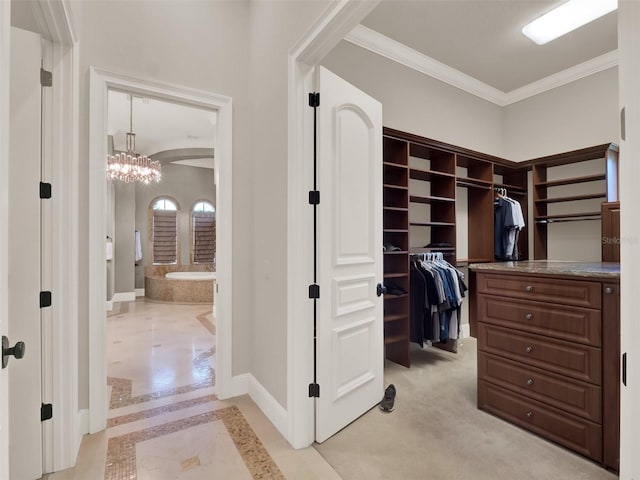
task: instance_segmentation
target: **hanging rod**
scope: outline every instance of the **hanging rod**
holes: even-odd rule
[[[536,220],[535,223],[537,224],[541,224],[560,223],[564,222],[583,221],[600,220],[602,216],[589,216],[587,217],[582,217],[562,218],[550,219]]]

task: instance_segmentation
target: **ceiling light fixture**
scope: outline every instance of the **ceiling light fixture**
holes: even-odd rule
[[[617,9],[618,5],[618,0],[570,0],[538,18],[522,28],[522,33],[539,45],[545,44]]]
[[[160,162],[143,155],[135,153],[135,135],[132,124],[133,112],[133,95],[130,95],[130,131],[126,133],[126,152],[113,155],[107,155],[107,176],[111,179],[124,181],[125,183],[138,182],[148,184],[151,182],[159,182],[161,178],[161,167]]]

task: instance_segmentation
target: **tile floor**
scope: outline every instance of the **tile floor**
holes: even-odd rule
[[[108,380],[110,400],[107,430],[84,437],[75,467],[42,477],[47,480],[89,480],[242,479],[325,479],[340,478],[313,447],[294,451],[247,395],[227,401],[219,401],[214,393],[215,343],[215,321],[208,306],[152,303],[141,299],[135,302],[117,304],[107,319]]]

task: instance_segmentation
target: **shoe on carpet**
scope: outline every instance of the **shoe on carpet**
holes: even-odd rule
[[[396,393],[395,385],[391,384],[386,388],[385,393],[383,398],[379,404],[379,406],[383,411],[390,412],[394,410],[394,404]]]

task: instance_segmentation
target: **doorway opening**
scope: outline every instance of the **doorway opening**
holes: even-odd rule
[[[186,214],[186,227],[180,233],[180,245],[185,247],[183,252],[176,250],[176,263],[171,265],[174,270],[177,264],[195,265],[196,269],[213,269],[213,264],[199,264],[192,261],[192,238],[189,229],[192,207],[205,200],[216,207],[216,252],[215,257],[216,285],[213,302],[216,310],[216,394],[223,398],[231,375],[231,211],[231,99],[220,95],[115,74],[91,67],[90,147],[92,166],[90,170],[90,279],[90,307],[91,311],[89,363],[90,393],[89,429],[91,433],[104,429],[107,424],[107,347],[108,261],[105,261],[105,240],[109,235],[107,182],[105,172],[105,158],[110,149],[108,100],[110,94],[133,95],[141,105],[147,99],[165,108],[187,108],[215,116],[215,122],[205,126],[216,145],[212,174],[208,170],[208,177],[213,179],[212,185],[196,198],[188,200],[181,206]],[[125,263],[124,288],[124,295],[115,299],[135,300],[136,292],[141,295],[149,277],[159,266],[153,262],[153,236],[149,236],[149,216],[154,200],[173,192],[162,192],[141,188],[139,193],[134,190],[127,193],[135,199],[137,215],[128,214],[141,220],[137,227],[134,221],[126,229],[129,233],[121,236],[125,242],[130,242],[132,258]],[[156,153],[163,152],[165,173],[174,169],[178,175],[196,167],[175,161],[189,160],[184,150],[180,151],[180,145],[166,143],[157,147]],[[135,266],[137,236],[142,250],[142,257]],[[134,123],[137,134],[153,120]],[[189,188],[189,181],[182,178],[174,182]],[[197,307],[202,310],[196,316],[206,314],[204,304]],[[114,291],[117,264],[112,273]],[[112,150],[118,150],[116,133]],[[137,147],[142,151],[143,145],[140,140]],[[160,122],[166,129],[169,122]],[[166,140],[169,133],[160,136]],[[116,228],[115,220],[110,227]],[[166,307],[158,303],[155,307]],[[143,261],[147,256],[149,263]]]

